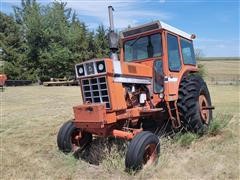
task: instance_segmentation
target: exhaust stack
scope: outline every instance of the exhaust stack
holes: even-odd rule
[[[110,27],[110,32],[113,31],[114,31],[114,27],[113,18],[113,14],[114,8],[112,6],[108,6],[109,19]]]
[[[110,51],[110,58],[113,60],[118,60],[118,54],[117,56],[118,46],[118,38],[119,40],[118,34],[114,32],[113,14],[114,8],[112,6],[108,6],[108,10],[109,18],[110,27],[108,35],[108,39]]]

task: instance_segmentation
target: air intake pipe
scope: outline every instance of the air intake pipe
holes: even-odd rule
[[[117,33],[115,32],[114,31],[113,14],[114,8],[112,6],[108,6],[108,10],[109,16],[110,27],[108,35],[108,40],[110,51],[110,58],[113,60],[118,60],[118,54],[117,56],[118,46],[118,42],[119,38]]]

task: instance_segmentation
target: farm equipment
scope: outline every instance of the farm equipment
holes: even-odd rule
[[[97,136],[122,138],[130,141],[126,155],[125,163],[126,169],[137,170],[152,164],[157,161],[160,151],[160,145],[158,135],[168,121],[171,128],[177,131],[181,128],[195,133],[202,134],[210,123],[212,119],[212,106],[209,92],[206,84],[202,78],[196,75],[198,71],[194,54],[193,43],[195,35],[191,35],[167,24],[159,21],[153,22],[136,27],[127,29],[121,32],[120,37],[114,32],[112,11],[114,9],[109,5],[110,30],[108,36],[111,53],[110,58],[93,59],[82,63],[76,64],[75,69],[77,78],[78,78],[82,92],[83,104],[73,107],[74,115],[74,119],[63,124],[58,133],[57,143],[60,150],[66,153],[79,151],[91,142],[93,135]],[[121,45],[120,49],[117,44]],[[120,55],[118,59],[118,51]]]
[[[75,79],[59,78],[51,78],[50,81],[43,82],[43,85],[46,86],[69,86],[78,85],[78,83]]]
[[[3,91],[4,86],[7,79],[7,76],[4,74],[0,74],[0,86],[2,91]]]

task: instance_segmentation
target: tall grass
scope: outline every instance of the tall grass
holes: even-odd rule
[[[202,138],[207,138],[207,136],[215,136],[221,134],[233,116],[230,114],[217,114],[213,119],[207,130],[205,135],[204,136],[200,136],[194,133],[190,132],[183,132],[185,133],[180,132],[176,134],[171,138],[173,139],[169,139],[165,137],[161,140],[161,147],[164,147],[166,143],[167,144],[168,144],[166,149],[175,147],[174,149],[178,146],[185,148],[189,148],[193,144],[198,141],[199,138],[204,139]],[[91,153],[99,156],[99,152],[101,154],[102,158],[101,162],[100,162],[104,169],[109,172],[115,172],[113,171],[119,170],[123,173],[125,169],[124,161],[127,148],[127,146],[126,142],[120,141],[116,139],[113,140],[103,141],[94,145]],[[98,150],[101,149],[100,151]]]
[[[190,132],[186,132],[188,133],[180,133],[176,134],[176,135],[173,139],[176,143],[183,147],[187,147],[191,145],[199,136]]]
[[[125,169],[125,163],[124,165],[125,159],[125,153],[123,152],[119,152],[117,149],[117,147],[113,147],[111,151],[108,153],[106,155],[102,162],[102,164],[105,170],[110,171],[119,170],[124,171]]]
[[[207,134],[215,136],[221,133],[222,131],[227,125],[233,116],[232,114],[220,114],[220,113],[214,118],[213,119],[208,128]]]
[[[220,113],[216,115],[217,116],[213,118],[207,130],[205,135],[215,136],[222,133],[223,129],[226,127],[233,116],[234,115],[228,114],[220,114]],[[180,133],[182,132],[178,133],[173,137],[173,142],[175,142],[181,146],[184,147],[188,147],[201,136],[198,135],[190,132]]]

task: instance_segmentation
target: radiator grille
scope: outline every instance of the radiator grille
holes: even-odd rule
[[[85,102],[98,103],[106,103],[106,108],[109,109],[111,108],[110,101],[106,79],[106,77],[94,77],[92,78],[86,79],[82,79],[81,81],[83,93],[83,97]]]

